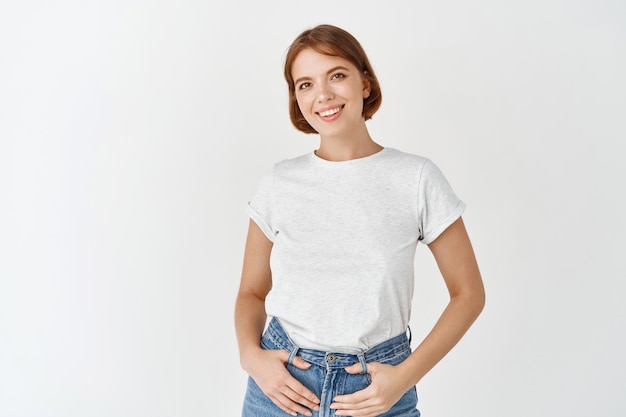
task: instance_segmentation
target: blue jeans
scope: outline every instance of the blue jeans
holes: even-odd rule
[[[334,396],[353,393],[363,389],[372,383],[370,376],[366,371],[366,363],[373,362],[396,365],[405,360],[412,353],[406,333],[390,339],[358,355],[335,353],[309,349],[301,349],[291,341],[277,319],[272,318],[262,337],[261,344],[265,350],[286,350],[290,352],[289,363],[287,367],[290,373],[320,399],[320,411],[312,411],[314,417],[330,417],[336,414],[329,408]],[[261,390],[251,377],[249,379],[243,407],[242,417],[284,417],[288,415],[272,402]],[[419,417],[416,388],[414,387],[403,395],[399,401],[386,413],[380,417]],[[293,358],[297,355],[312,365],[309,369],[303,370],[291,365]],[[343,369],[359,362],[363,365],[364,372],[360,374],[349,374]]]

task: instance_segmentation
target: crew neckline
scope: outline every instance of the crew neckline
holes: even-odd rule
[[[372,154],[363,157],[341,161],[332,161],[324,159],[318,156],[315,151],[310,152],[311,157],[316,163],[328,166],[344,166],[358,164],[370,161],[376,159],[380,158],[383,154],[387,153],[388,147],[383,147],[382,149]]]

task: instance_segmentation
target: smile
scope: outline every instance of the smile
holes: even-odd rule
[[[344,106],[340,106],[329,109],[319,112],[317,113],[321,116],[324,117],[328,117],[338,113],[338,112],[342,110]]]

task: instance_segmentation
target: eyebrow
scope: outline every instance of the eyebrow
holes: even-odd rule
[[[326,75],[329,75],[334,72],[338,70],[343,70],[347,72],[351,72],[350,71],[347,67],[343,66],[336,66],[327,71]],[[311,79],[311,77],[307,76],[303,77],[301,77],[294,81],[295,86],[296,85],[300,82],[302,81]]]

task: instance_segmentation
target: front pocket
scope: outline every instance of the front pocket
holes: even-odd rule
[[[287,350],[281,346],[275,341],[273,337],[266,332],[262,335],[261,342],[261,347],[266,350]]]
[[[412,349],[408,348],[404,350],[403,350],[392,356],[390,356],[381,360],[377,361],[376,362],[384,364],[393,365],[398,365],[408,358],[411,354],[411,350]]]
[[[368,387],[372,382],[371,376],[368,374],[350,374],[343,370],[343,377],[342,375],[343,382],[340,386],[338,390],[339,395],[347,394],[351,394],[355,392],[360,391]]]

